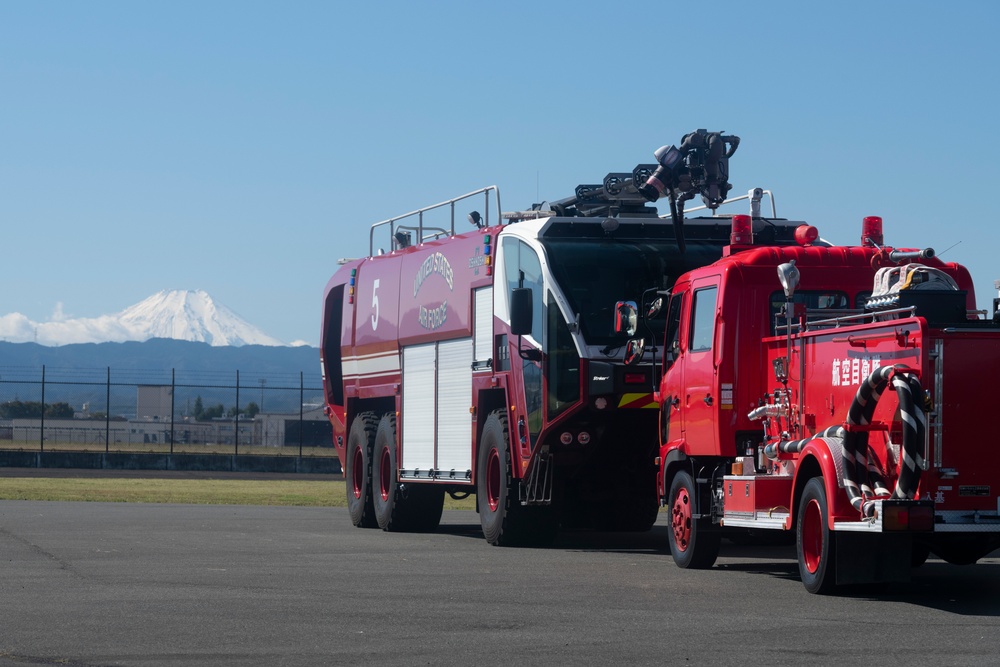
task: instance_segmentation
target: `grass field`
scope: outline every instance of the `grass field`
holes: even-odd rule
[[[193,479],[101,477],[75,477],[57,478],[35,477],[0,477],[0,500],[82,501],[199,504],[346,507],[346,487],[341,477],[334,477],[329,480],[287,480]],[[444,509],[475,509],[475,496],[457,502],[446,495]]]
[[[116,442],[108,446],[101,442],[85,444],[46,439],[44,451],[75,452],[145,453],[154,454],[171,453],[171,446],[167,443],[124,443]],[[192,444],[174,443],[172,450],[174,454],[213,454],[232,455],[238,451],[232,444],[223,445],[211,444]],[[296,446],[279,447],[242,444],[238,448],[239,455],[254,455],[284,457],[297,457],[300,449]],[[4,440],[0,439],[0,449],[5,450],[35,452],[40,451],[38,440],[31,442]],[[332,447],[302,447],[302,457],[332,457],[336,454]]]

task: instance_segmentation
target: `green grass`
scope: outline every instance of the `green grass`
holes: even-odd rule
[[[154,478],[90,477],[82,478],[0,477],[0,500],[86,501],[101,502],[171,503],[186,504],[295,506],[346,507],[346,487],[341,477],[332,477],[329,481],[301,480],[170,479]],[[445,509],[475,509],[475,496],[457,502],[445,496]]]
[[[46,440],[44,448],[45,452],[85,452],[140,453],[160,454],[171,453],[171,446],[167,443],[128,443],[114,442],[108,447],[102,442],[84,444],[54,440]],[[202,444],[174,444],[172,454],[211,454],[232,455],[237,452],[234,445]],[[280,447],[242,444],[238,448],[238,454],[283,457],[298,457],[300,448],[294,446]],[[4,450],[36,452],[41,450],[37,440],[30,442],[22,441],[0,440],[0,449]],[[335,452],[332,447],[302,447],[302,457],[335,457]]]

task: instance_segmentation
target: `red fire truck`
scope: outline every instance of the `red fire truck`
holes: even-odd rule
[[[666,302],[665,352],[658,392],[660,441],[658,492],[671,517],[670,544],[675,563],[684,568],[707,568],[716,561],[721,536],[739,531],[785,531],[796,540],[801,579],[810,592],[828,592],[838,584],[905,581],[930,552],[953,564],[973,563],[1000,546],[1000,469],[988,459],[992,447],[981,420],[995,408],[992,394],[980,380],[1000,373],[1000,315],[976,312],[973,284],[965,267],[936,259],[933,250],[895,250],[883,245],[881,218],[865,218],[860,246],[831,246],[819,240],[815,228],[801,227],[795,246],[777,247],[753,237],[750,218],[733,216],[732,242],[719,260],[678,277]]]
[[[684,137],[679,148],[667,145],[654,153],[657,163],[637,166],[631,173],[609,173],[602,183],[577,187],[574,196],[501,217],[498,188],[492,186],[372,225],[368,257],[344,262],[325,289],[321,346],[327,413],[333,425],[335,448],[344,468],[351,520],[356,526],[411,531],[434,530],[440,519],[444,495],[475,495],[486,540],[499,546],[550,540],[559,524],[622,530],[647,530],[657,518],[657,406],[653,396],[660,367],[655,346],[642,353],[626,334],[643,333],[649,341],[663,336],[663,320],[632,320],[633,327],[614,325],[628,309],[615,307],[618,300],[642,302],[671,287],[679,275],[719,259],[730,240],[729,222],[710,217],[684,219],[683,203],[698,193],[713,211],[729,192],[728,159],[738,146],[738,138],[700,130]],[[753,232],[773,246],[792,244],[796,222],[759,216],[762,190],[750,192]],[[467,216],[474,227],[465,233],[455,228],[455,209],[481,200],[485,209]],[[667,195],[671,212],[663,219],[650,203]]]

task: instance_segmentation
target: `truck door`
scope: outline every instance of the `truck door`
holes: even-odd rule
[[[675,285],[668,312],[664,369],[660,390],[662,401],[660,420],[661,443],[684,440],[690,453],[714,454],[718,446],[716,419],[718,415],[718,397],[715,393],[719,346],[717,333],[719,316],[718,303],[718,276]]]
[[[718,419],[717,370],[721,353],[721,342],[718,337],[720,314],[718,306],[718,275],[693,281],[690,303],[690,315],[688,319],[686,358],[684,369],[684,390],[680,398],[682,407],[685,436],[691,451],[706,454],[715,454],[718,450]]]
[[[543,342],[545,288],[543,281],[540,262],[537,253],[523,241],[512,237],[505,237],[502,241],[503,262],[506,285],[505,294],[499,298],[509,299],[513,288],[530,288],[532,292],[532,330],[530,335],[522,337],[520,343],[523,349],[533,348],[539,351]],[[522,456],[527,456],[541,429],[543,417],[543,394],[541,361],[522,359],[518,352],[518,338],[512,335],[508,341],[510,348],[510,359],[512,363],[514,392],[522,397],[517,410],[518,418],[511,426],[519,436],[526,436],[520,442]],[[503,312],[510,312],[504,307]]]
[[[684,303],[688,296],[687,286],[676,284],[668,308],[665,339],[665,347],[660,389],[661,400],[660,425],[660,443],[665,444],[682,437],[681,420],[679,412],[680,396],[683,390],[683,364],[680,345],[681,320]]]

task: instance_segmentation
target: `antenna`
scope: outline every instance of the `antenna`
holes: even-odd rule
[[[962,241],[960,240],[941,252],[936,254],[936,256],[940,258],[941,255],[950,250],[961,243]]]

